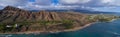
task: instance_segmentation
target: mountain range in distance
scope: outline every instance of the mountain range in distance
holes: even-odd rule
[[[88,14],[116,14],[120,12],[109,12],[99,11],[95,11],[84,9],[72,9],[68,10],[64,9],[61,9],[57,10],[47,10],[45,11],[54,12],[76,12]],[[39,12],[41,10],[30,10],[28,11],[35,12]]]

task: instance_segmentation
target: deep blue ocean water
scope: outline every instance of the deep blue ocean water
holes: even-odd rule
[[[92,24],[92,25],[80,30],[72,32],[63,32],[59,33],[45,34],[36,34],[38,35],[32,34],[3,34],[5,35],[1,34],[0,37],[120,37],[120,19],[119,19],[117,20],[116,20],[112,22],[107,23],[103,22],[103,23],[98,22],[94,24]],[[120,14],[116,14],[114,15],[118,15]]]

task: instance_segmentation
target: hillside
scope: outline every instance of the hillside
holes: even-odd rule
[[[60,31],[58,32],[63,31],[69,30],[68,31],[70,30],[68,29],[73,29],[73,31],[75,27],[76,28],[80,29],[89,25],[86,25],[94,22],[100,18],[96,19],[95,17],[94,21],[92,18],[92,20],[88,19],[91,18],[91,15],[85,14],[74,12],[52,12],[46,11],[32,12],[27,10],[21,9],[15,7],[9,6],[6,7],[2,10],[0,10],[0,32],[3,33],[9,33],[24,32],[31,31],[32,32],[36,31],[41,32],[55,32]],[[104,20],[106,20],[105,18]]]

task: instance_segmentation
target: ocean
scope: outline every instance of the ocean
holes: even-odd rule
[[[110,22],[105,23],[107,22],[99,22],[92,24],[92,25],[85,28],[77,31],[67,32],[54,33],[46,34],[0,34],[0,37],[120,37],[120,19]],[[118,15],[120,14],[116,14],[114,15]]]

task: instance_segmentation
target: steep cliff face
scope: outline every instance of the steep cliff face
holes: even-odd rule
[[[42,32],[47,31],[62,31],[66,29],[67,28],[81,27],[89,23],[92,23],[90,22],[85,18],[89,15],[81,14],[82,13],[69,12],[51,12],[45,11],[35,12],[31,12],[23,9],[15,8],[17,7],[8,6],[6,7],[2,10],[0,10],[0,24],[2,24],[5,28],[5,29],[7,28],[3,25],[12,25],[13,26],[11,30],[12,31],[18,31],[16,30],[21,31],[28,31],[26,30],[31,31],[44,31]],[[16,24],[20,25],[19,29],[14,29],[14,24],[16,27]]]
[[[33,11],[33,14],[37,21],[38,20],[42,20],[51,21],[56,20],[54,21],[60,20],[61,20],[61,19],[57,13],[53,12],[39,11],[41,12],[34,13]]]
[[[30,12],[26,10],[21,9],[10,6],[5,7],[3,10],[0,11],[0,22],[11,22],[18,21],[16,22],[29,21],[38,21],[43,20],[48,21],[61,20],[57,13],[53,12],[39,11],[41,12]]]

